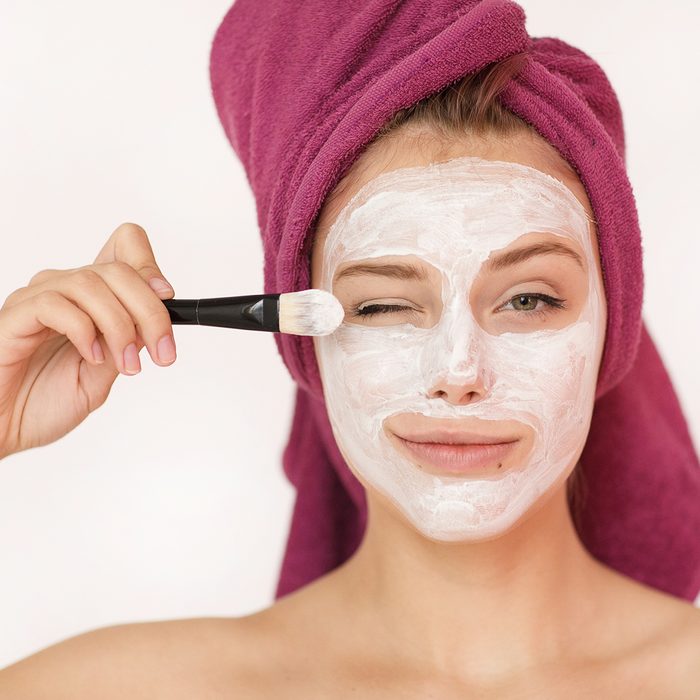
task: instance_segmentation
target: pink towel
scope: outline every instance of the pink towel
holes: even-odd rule
[[[596,214],[608,310],[607,333],[590,433],[580,461],[589,488],[579,535],[592,555],[630,577],[690,601],[700,591],[700,465],[675,391],[641,317],[643,282],[641,238],[635,201],[626,172],[622,113],[615,93],[601,67],[585,53],[555,38],[531,38],[526,31],[524,10],[511,0],[306,0],[236,0],[216,31],[209,60],[213,95],[225,133],[242,162],[254,194],[265,253],[265,293],[298,291],[310,287],[309,235],[323,201],[379,129],[397,111],[498,59],[526,50],[528,58],[522,71],[501,94],[504,105],[533,126],[578,172]],[[344,562],[358,547],[367,521],[364,490],[345,463],[331,433],[311,338],[275,334],[277,345],[298,389],[291,433],[283,458],[285,473],[298,492],[277,592],[278,597],[308,583]]]

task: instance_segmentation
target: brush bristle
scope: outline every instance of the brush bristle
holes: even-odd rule
[[[319,336],[331,334],[342,322],[344,318],[344,310],[337,298],[327,291],[316,289],[309,289],[296,292],[281,294],[279,300],[279,325],[281,333],[308,336]]]

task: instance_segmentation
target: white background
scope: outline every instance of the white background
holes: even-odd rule
[[[205,616],[239,616],[267,606],[272,602],[293,503],[293,490],[282,474],[281,456],[291,422],[293,386],[270,334],[177,326],[178,361],[168,369],[155,366],[144,349],[140,375],[118,377],[106,404],[59,442],[9,457],[0,464],[0,667],[65,638],[98,627],[127,622]],[[136,222],[147,230],[159,263],[180,298],[262,293],[262,258],[252,194],[217,119],[208,81],[209,44],[230,0],[197,3],[124,0],[117,2],[1,0],[0,9],[0,199],[2,205],[1,300],[43,268],[70,268],[90,264],[112,231],[122,222]],[[627,135],[629,172],[639,207],[645,250],[645,317],[675,383],[696,441],[700,445],[699,292],[700,235],[697,218],[700,104],[696,88],[698,5],[692,2],[522,0],[532,36],[557,36],[591,54],[609,75],[622,103]]]

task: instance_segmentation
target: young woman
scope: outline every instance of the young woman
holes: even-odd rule
[[[602,204],[594,208],[583,180],[552,144],[505,106],[499,97],[525,66],[516,51],[400,112],[384,125],[324,197],[297,281],[332,291],[345,306],[345,322],[333,335],[313,340],[312,353],[294,367],[307,394],[314,381],[300,369],[305,361],[317,363],[323,410],[338,450],[366,497],[367,517],[356,549],[331,551],[324,533],[360,520],[352,510],[338,511],[331,526],[308,514],[330,556],[318,565],[319,543],[307,549],[309,566],[285,569],[313,580],[303,585],[286,577],[287,594],[262,612],[235,619],[216,618],[116,626],[84,634],[42,651],[0,672],[0,697],[246,697],[481,698],[614,696],[694,698],[700,685],[700,624],[698,612],[689,602],[631,578],[592,555],[579,537],[586,515],[585,493],[579,493],[582,457],[590,438],[611,341],[611,316],[617,309],[611,279],[613,262]],[[157,362],[159,343],[172,330],[148,281],[161,275],[143,229],[127,223],[115,231],[93,266],[42,272],[8,298],[0,313],[1,454],[56,440],[102,403],[118,372],[129,372],[124,347],[147,348]],[[326,474],[315,471],[318,498],[335,499]],[[308,463],[318,462],[319,431],[303,451]],[[297,434],[317,419],[297,410]],[[91,354],[96,339],[105,359]],[[476,20],[471,32],[487,30]],[[288,448],[286,467],[295,462]]]

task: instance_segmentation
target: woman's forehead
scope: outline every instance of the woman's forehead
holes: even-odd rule
[[[311,248],[311,283],[317,283],[321,274],[328,235],[341,216],[348,213],[350,203],[361,204],[357,195],[387,181],[380,179],[395,171],[430,165],[444,165],[461,158],[470,157],[527,167],[527,177],[542,182],[539,176],[545,177],[545,182],[554,181],[566,191],[573,208],[583,210],[586,220],[586,242],[581,244],[592,249],[595,266],[602,273],[595,218],[585,187],[574,171],[552,146],[540,139],[537,135],[524,134],[506,139],[480,138],[465,145],[464,141],[447,144],[441,151],[420,145],[416,148],[410,139],[395,139],[391,149],[382,144],[373,144],[362,154],[325,201],[319,216]],[[411,195],[415,201],[424,196],[419,185]],[[494,199],[491,209],[498,212],[498,201]],[[385,242],[392,238],[385,229],[383,233]],[[472,172],[485,172],[472,167]],[[401,209],[398,204],[394,208],[400,213]],[[474,184],[465,183],[467,189]]]
[[[517,163],[487,160],[469,156],[438,164],[398,169],[384,173],[367,183],[351,198],[328,231],[324,256],[329,263],[352,256],[411,253],[445,257],[446,261],[456,254],[463,255],[476,250],[483,253],[504,247],[524,234],[540,232],[573,238],[582,249],[588,246],[588,216],[580,202],[563,183],[547,174]]]
[[[529,129],[504,137],[500,137],[491,133],[481,136],[466,134],[447,140],[438,137],[428,129],[408,128],[407,124],[395,133],[368,146],[326,198],[318,216],[315,235],[320,244],[340,213],[362,188],[382,175],[394,170],[442,163],[466,156],[472,156],[487,160],[518,163],[561,181],[578,200],[592,221],[594,214],[584,186],[575,171],[553,146]]]

